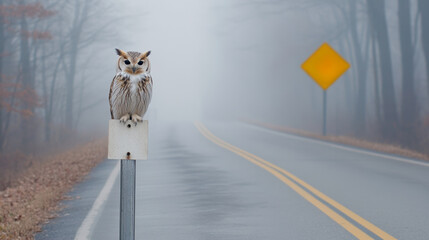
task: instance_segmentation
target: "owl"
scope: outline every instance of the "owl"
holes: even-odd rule
[[[125,52],[119,49],[115,49],[119,57],[118,60],[116,74],[111,83],[109,95],[109,99],[111,118],[114,119],[119,119],[121,123],[125,123],[129,120],[133,121],[136,126],[138,121],[139,122],[143,121],[143,116],[146,112],[151,99],[153,81],[150,73],[151,65],[148,56],[150,55],[150,51],[143,53],[131,51]]]

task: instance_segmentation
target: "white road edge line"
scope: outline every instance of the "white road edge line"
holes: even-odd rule
[[[120,160],[118,162],[110,174],[105,184],[96,199],[81,225],[80,226],[75,236],[74,240],[90,240],[91,229],[94,223],[97,218],[104,203],[108,197],[112,189],[120,170]]]
[[[260,126],[256,126],[248,123],[245,123],[249,126],[256,128],[260,130],[264,130],[269,132],[278,134],[291,138],[303,140],[329,146],[340,149],[370,155],[382,158],[394,160],[396,161],[408,163],[422,166],[429,167],[429,163],[422,162],[418,161],[420,160],[408,159],[404,157],[398,157],[385,154],[368,151],[359,149],[353,147],[349,147],[340,145],[333,143],[327,142],[322,140],[314,139],[308,137],[304,137],[298,136],[284,132],[278,131],[272,129],[268,129]]]

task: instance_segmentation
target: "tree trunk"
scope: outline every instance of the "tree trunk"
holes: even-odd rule
[[[426,82],[428,94],[429,96],[429,10],[428,12],[429,6],[429,1],[427,0],[419,0],[418,4],[421,16],[421,28],[422,46],[425,59],[426,67],[426,78],[427,84]]]
[[[0,89],[2,86],[4,73],[3,70],[3,59],[5,48],[5,37],[4,30],[5,28],[4,24],[3,17],[4,16],[0,15]],[[1,99],[2,96],[0,96],[0,147],[0,151],[2,151],[4,143],[4,131],[3,133],[4,125],[4,121],[3,110],[2,101],[5,101]],[[2,6],[4,1],[0,1],[0,6]]]
[[[366,63],[362,53],[363,49],[363,45],[359,39],[358,29],[357,12],[357,1],[350,1],[349,18],[349,22],[351,38],[352,43],[353,47],[355,60],[354,65],[357,71],[356,78],[358,88],[355,115],[355,134],[361,137],[365,132],[366,110],[366,100],[367,96],[366,85],[367,80],[366,77]]]
[[[416,127],[417,113],[416,98],[414,86],[414,74],[413,53],[413,49],[411,35],[411,17],[410,0],[398,0],[398,8],[399,30],[402,68],[402,84],[401,119],[401,144],[411,147],[416,145]]]
[[[22,76],[23,88],[27,90],[34,90],[34,84],[33,79],[31,76],[30,53],[28,37],[24,33],[28,33],[28,28],[25,16],[22,16],[20,24],[21,25],[20,46],[20,61],[19,66]],[[24,151],[31,151],[35,149],[30,149],[34,139],[34,128],[32,128],[32,122],[31,124],[32,118],[29,116],[22,116],[22,123],[21,127],[22,133],[22,145]],[[26,102],[23,105],[24,109],[34,112],[33,105]]]
[[[371,39],[372,51],[372,57],[373,61],[372,62],[374,78],[375,90],[375,103],[376,119],[376,123],[378,130],[381,125],[382,117],[382,110],[380,98],[380,91],[379,82],[380,82],[378,69],[379,65],[377,50],[376,42],[373,36],[374,35],[371,35],[372,41]]]
[[[75,41],[72,42],[72,47],[70,59],[70,66],[69,73],[67,77],[66,88],[66,97],[65,118],[65,122],[67,126],[67,127],[72,128],[73,126],[73,112],[74,106],[73,102],[74,96],[74,84],[76,67],[77,55],[77,47],[75,47]]]
[[[46,101],[45,122],[45,141],[50,143],[51,139],[52,119],[52,118],[55,95],[55,90],[57,79],[59,68],[61,64],[61,61],[57,61],[55,65],[51,83],[49,93],[47,93],[47,96],[49,96],[49,100],[48,97]],[[60,48],[60,52],[58,58],[61,59],[65,56],[63,50],[64,46],[63,44]]]
[[[382,89],[381,88],[383,108],[383,118],[382,133],[385,140],[389,141],[393,141],[396,139],[398,128],[398,119],[396,101],[393,79],[391,57],[389,36],[388,35],[385,11],[385,0],[367,0],[368,12],[370,23],[373,28],[377,42],[380,56],[380,66]]]
[[[88,14],[89,1],[84,1],[84,5],[82,7],[80,1],[76,1],[75,10],[74,21],[72,31],[71,47],[70,62],[70,66],[68,70],[66,87],[67,93],[66,91],[65,123],[69,128],[73,128],[73,124],[74,96],[74,87],[76,66],[78,54],[80,39],[84,24],[87,20]]]

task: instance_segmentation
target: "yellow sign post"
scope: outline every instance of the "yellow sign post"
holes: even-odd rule
[[[323,93],[323,135],[326,135],[326,115],[327,101],[326,90],[344,73],[350,68],[350,64],[345,60],[327,43],[323,43],[301,66],[302,69],[324,90]]]

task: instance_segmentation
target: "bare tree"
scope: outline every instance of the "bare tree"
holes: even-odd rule
[[[391,141],[396,138],[398,127],[398,118],[395,93],[393,81],[392,67],[390,45],[390,40],[388,35],[384,0],[379,0],[375,1],[371,0],[367,0],[367,9],[369,21],[373,29],[380,58],[380,66],[382,89],[381,88],[382,95],[383,115],[382,134],[387,141]]]
[[[402,83],[401,117],[401,143],[410,147],[415,146],[416,142],[417,112],[418,105],[417,107],[416,95],[414,87],[414,63],[412,39],[411,27],[411,13],[410,0],[398,0],[398,7],[399,33],[401,51]]]
[[[426,72],[427,88],[428,96],[429,94],[429,9],[429,1],[425,0],[418,0],[418,4],[419,12],[421,16],[421,30],[422,46],[425,59]]]
[[[72,127],[74,122],[73,123],[74,97],[74,86],[77,60],[78,56],[79,48],[79,44],[81,39],[81,35],[85,24],[88,20],[88,16],[89,6],[90,1],[74,1],[74,8],[73,23],[70,32],[70,47],[69,62],[67,67],[66,94],[65,121],[66,125]]]

